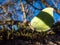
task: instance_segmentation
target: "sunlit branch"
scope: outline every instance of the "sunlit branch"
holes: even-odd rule
[[[25,22],[26,18],[26,14],[24,8],[24,6],[22,0],[20,0],[21,8],[23,12],[24,17],[23,15],[24,20]]]
[[[57,3],[59,3],[53,0],[51,0],[55,7],[57,8]]]

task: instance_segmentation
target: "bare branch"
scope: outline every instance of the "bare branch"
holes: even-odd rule
[[[23,6],[22,0],[20,0],[21,6],[21,8],[23,12],[24,17],[23,15],[24,20],[25,22],[26,18],[26,14],[24,8],[24,4]]]

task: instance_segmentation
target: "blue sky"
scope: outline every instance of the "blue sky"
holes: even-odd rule
[[[42,9],[46,8],[45,5],[44,6],[41,2],[37,3],[38,2],[34,3],[34,6],[41,9],[42,7]],[[19,16],[18,17],[16,20],[19,19],[17,20],[23,20],[23,16],[22,12],[18,11],[16,11],[15,15]],[[29,9],[31,9],[34,13],[34,14],[32,18],[30,20],[40,12],[42,10],[36,10],[32,7],[30,5]],[[60,21],[60,17],[55,11],[53,15],[54,15],[54,18],[55,22]],[[4,5],[7,1],[8,0],[0,0],[0,5]],[[18,6],[20,2],[20,0],[18,0],[17,5],[14,6],[16,10],[19,10],[20,6],[19,8]],[[47,0],[48,3],[52,6],[53,4],[53,7],[57,7],[50,1],[52,0]],[[58,3],[57,8],[58,9],[60,10],[60,3]],[[9,12],[12,12],[11,6],[9,9]],[[0,9],[0,14],[2,12]],[[12,16],[14,20],[15,20],[14,18],[14,16]],[[12,0],[10,0],[10,1],[11,1]],[[13,15],[14,15],[14,14],[13,13]]]

